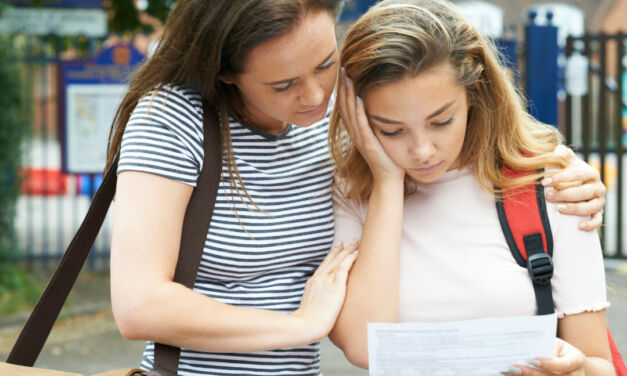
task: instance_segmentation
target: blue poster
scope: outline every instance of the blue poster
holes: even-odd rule
[[[37,6],[41,6],[49,8],[103,8],[102,0],[44,0]],[[33,0],[8,0],[8,3],[13,6],[20,7],[29,7],[33,6]]]
[[[100,173],[104,168],[106,157],[106,148],[109,131],[117,109],[126,92],[130,78],[134,72],[144,62],[144,56],[130,45],[122,44],[106,48],[90,61],[62,62],[60,69],[60,121],[63,171],[70,173]]]

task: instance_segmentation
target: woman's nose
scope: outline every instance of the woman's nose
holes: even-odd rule
[[[302,83],[304,84],[301,92],[299,96],[299,104],[305,107],[310,107],[312,108],[320,105],[324,99],[324,90],[319,80],[314,77],[306,80]]]

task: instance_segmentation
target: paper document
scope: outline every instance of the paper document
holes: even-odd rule
[[[368,343],[370,375],[377,376],[442,376],[447,375],[488,376],[493,375],[498,376],[515,364],[527,365],[527,361],[536,357],[552,357],[554,352],[557,318],[555,314],[550,315],[495,318],[435,323],[368,323]]]

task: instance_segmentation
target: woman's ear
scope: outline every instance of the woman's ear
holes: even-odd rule
[[[219,75],[217,76],[219,80],[226,84],[234,84],[235,82],[233,78],[231,76],[227,75]]]

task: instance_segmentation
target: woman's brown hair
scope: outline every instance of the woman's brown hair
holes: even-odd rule
[[[460,155],[461,164],[472,168],[484,190],[494,193],[496,186],[504,190],[532,182],[542,176],[538,173],[521,178],[510,178],[501,171],[502,164],[518,171],[534,171],[547,166],[564,166],[564,161],[551,154],[562,138],[554,127],[539,123],[526,112],[523,98],[517,91],[499,61],[498,54],[492,43],[480,34],[449,2],[441,0],[386,0],[374,6],[352,26],[345,37],[340,57],[341,64],[354,83],[355,90],[362,98],[370,88],[415,76],[441,63],[446,63],[453,68],[458,83],[466,89],[470,107],[464,143]],[[349,198],[366,199],[371,192],[373,179],[368,166],[356,147],[352,145],[340,120],[339,111],[333,111],[330,127],[330,146],[345,195]],[[411,189],[411,181],[406,179],[406,192]]]
[[[335,14],[341,4],[341,0],[179,0],[169,15],[155,53],[135,74],[116,114],[109,135],[108,154],[105,172],[110,168],[120,149],[125,126],[140,99],[153,91],[163,90],[163,85],[179,85],[196,90],[204,101],[220,109],[220,126],[222,130],[222,147],[229,172],[232,189],[236,187],[235,176],[239,182],[239,186],[246,192],[238,173],[231,147],[228,115],[242,116],[243,106],[237,87],[219,80],[218,76],[232,76],[243,72],[246,59],[252,49],[267,41],[287,33],[301,21],[309,11],[327,11]],[[239,189],[235,189],[238,193],[242,197]]]

